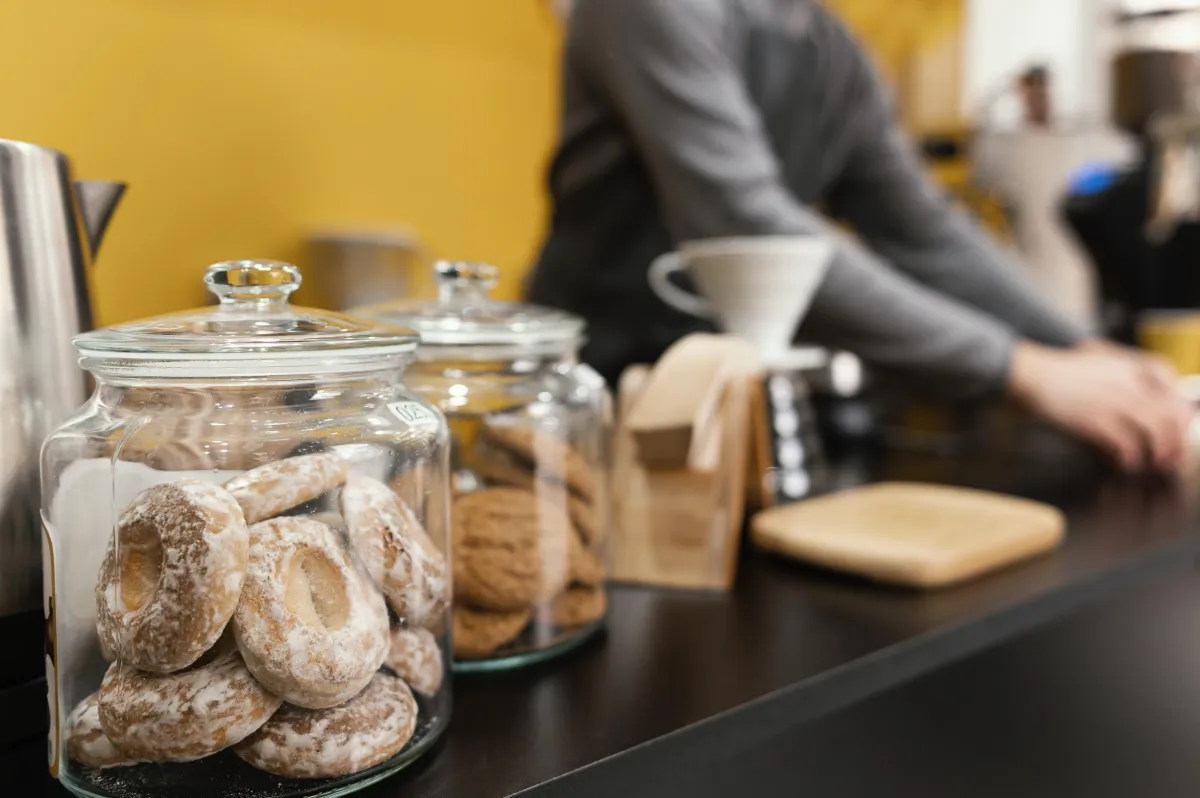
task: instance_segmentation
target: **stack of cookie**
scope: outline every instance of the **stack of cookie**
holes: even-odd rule
[[[440,692],[445,671],[442,648],[434,632],[443,629],[448,596],[446,562],[407,503],[381,482],[350,474],[346,462],[333,452],[282,459],[240,475],[222,486],[189,479],[156,485],[140,493],[121,514],[96,585],[98,635],[103,653],[111,663],[99,690],[78,704],[66,723],[66,751],[83,767],[106,768],[148,762],[189,762],[230,748],[245,762],[276,775],[295,778],[329,778],[357,773],[399,754],[415,733],[420,707],[412,691],[431,697]],[[320,496],[336,497],[340,512],[313,516],[287,514]]]
[[[136,431],[120,440],[120,460],[142,462],[155,470],[170,471],[243,470],[286,457],[295,444],[289,435],[274,440],[264,436],[260,420],[263,406],[272,411],[286,409],[283,394],[265,394],[256,386],[253,397],[228,389],[156,391],[151,389],[129,389],[122,403],[122,409],[133,415],[150,418],[136,427]]]
[[[556,645],[587,630],[607,612],[602,553],[604,516],[598,511],[598,477],[582,454],[554,436],[525,427],[498,423],[486,424],[469,461],[482,487],[457,497],[452,510],[455,605],[453,611],[454,657],[465,660],[506,657]]]

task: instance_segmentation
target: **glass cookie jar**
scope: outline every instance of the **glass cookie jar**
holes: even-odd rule
[[[79,796],[179,798],[220,795],[256,798],[342,794],[374,782],[421,756],[445,728],[450,710],[449,433],[441,413],[399,383],[418,341],[411,331],[287,304],[288,295],[301,284],[296,266],[245,260],[212,266],[204,278],[218,305],[86,333],[75,340],[82,366],[95,376],[95,391],[87,403],[46,441],[42,455],[45,601],[50,637],[47,660],[51,714],[50,769],[63,784]]]
[[[454,582],[453,641],[456,671],[495,670],[541,661],[576,646],[602,626],[607,609],[608,478],[612,402],[600,376],[577,360],[584,325],[578,317],[534,306],[493,301],[488,295],[496,280],[496,268],[482,264],[442,262],[435,267],[438,290],[437,301],[392,303],[358,310],[359,315],[416,329],[421,338],[417,359],[408,375],[410,388],[444,411],[451,430],[453,503],[451,512]]]

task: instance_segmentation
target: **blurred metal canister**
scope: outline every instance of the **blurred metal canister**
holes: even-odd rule
[[[429,269],[421,269],[422,250],[416,236],[404,228],[371,230],[327,229],[313,232],[308,239],[308,262],[299,299],[306,305],[341,311],[405,296],[422,296],[428,281],[423,276]]]

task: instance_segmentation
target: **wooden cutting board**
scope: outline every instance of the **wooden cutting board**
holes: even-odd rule
[[[958,583],[1057,547],[1064,537],[1065,521],[1058,509],[1041,503],[983,491],[913,483],[880,483],[762,511],[752,518],[752,540],[763,549],[803,561],[887,583],[917,588],[935,588]]]

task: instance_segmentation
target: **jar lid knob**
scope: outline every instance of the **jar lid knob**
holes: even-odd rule
[[[302,279],[300,271],[296,266],[282,261],[262,260],[238,260],[218,263],[211,266],[206,270],[204,281],[208,290],[218,297],[222,305],[235,304],[256,304],[264,301],[272,304],[286,302],[289,295],[300,287]]]
[[[466,300],[486,300],[491,290],[498,283],[498,269],[491,264],[459,261],[438,261],[434,267],[437,278],[439,297],[443,303],[462,303]]]

